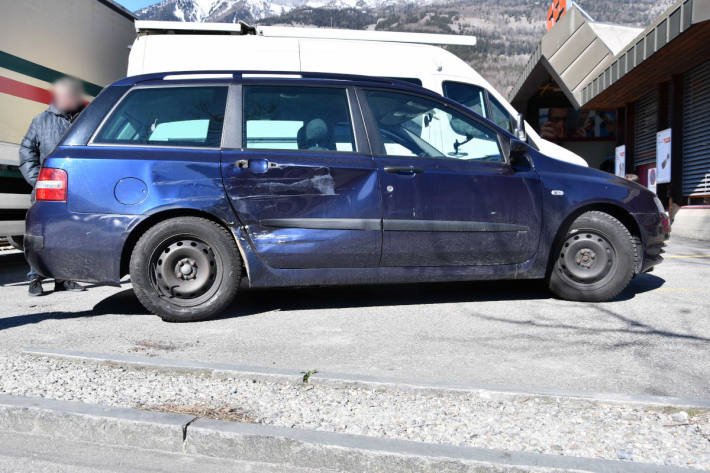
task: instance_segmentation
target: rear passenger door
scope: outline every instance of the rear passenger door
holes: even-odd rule
[[[222,152],[222,172],[226,190],[237,215],[261,258],[270,266],[280,268],[375,267],[379,262],[381,247],[381,221],[380,192],[377,182],[377,174],[364,133],[364,129],[358,109],[354,91],[344,86],[303,85],[292,82],[246,83],[236,86],[233,92],[240,98],[232,105],[241,109],[232,125],[241,131],[230,149],[224,148]]]

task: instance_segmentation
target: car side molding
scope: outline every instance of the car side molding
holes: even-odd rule
[[[260,224],[267,227],[313,229],[342,230],[374,230],[428,232],[529,232],[529,227],[514,224],[491,222],[461,221],[431,220],[387,219],[382,220],[378,219],[321,218],[281,218],[260,220]]]

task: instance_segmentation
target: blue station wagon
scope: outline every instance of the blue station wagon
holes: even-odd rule
[[[129,273],[137,297],[148,310],[168,321],[195,321],[223,312],[241,287],[260,287],[545,278],[552,292],[563,299],[604,302],[617,296],[633,277],[657,265],[670,227],[660,201],[647,188],[607,173],[552,159],[460,104],[404,81],[344,75],[228,72],[152,74],[123,79],[104,89],[79,117],[44,163],[36,188],[36,201],[27,214],[26,257],[43,276],[114,285]]]

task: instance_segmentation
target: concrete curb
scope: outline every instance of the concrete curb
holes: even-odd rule
[[[182,452],[185,429],[188,423],[194,420],[193,416],[87,404],[78,402],[38,398],[19,397],[0,394],[0,428],[3,430],[62,438],[72,440],[104,443],[113,445]]]
[[[587,472],[592,473],[691,473],[699,470],[626,462],[501,451],[414,442],[335,433],[201,419],[195,420],[189,416],[85,404],[76,402],[0,395],[0,429],[12,432],[30,433],[59,439],[82,440],[105,445],[128,446],[200,456],[350,472],[422,473],[426,472],[517,473]]]
[[[384,389],[403,392],[420,392],[424,394],[436,394],[442,392],[451,392],[472,393],[486,398],[514,400],[533,396],[551,398],[572,398],[595,402],[616,403],[625,403],[710,409],[710,400],[695,399],[661,396],[587,392],[538,388],[520,388],[512,389],[507,387],[461,383],[429,383],[420,381],[325,372],[319,372],[309,378],[309,384],[343,388],[358,387],[368,389]],[[299,371],[291,370],[234,365],[221,363],[212,363],[154,358],[119,354],[107,354],[31,347],[24,350],[24,354],[79,361],[83,361],[141,369],[151,369],[165,372],[188,373],[216,377],[245,378],[281,382],[301,382],[302,375]]]

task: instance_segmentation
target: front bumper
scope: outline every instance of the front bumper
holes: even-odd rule
[[[642,213],[633,215],[639,225],[642,235],[642,245],[643,251],[641,264],[639,270],[640,273],[651,271],[653,267],[659,264],[663,261],[662,255],[664,252],[665,243],[670,236],[670,223],[668,217],[665,213],[655,212],[653,213]]]
[[[25,254],[28,261],[39,274],[46,277],[102,284],[119,285],[122,247],[129,230],[137,220],[137,216],[91,214],[70,212],[64,202],[37,202],[28,211],[26,220],[25,245]]]

